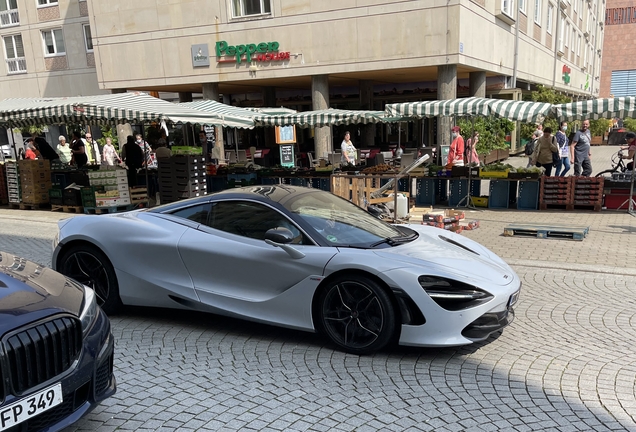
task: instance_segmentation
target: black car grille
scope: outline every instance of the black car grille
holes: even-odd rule
[[[96,373],[95,382],[95,395],[99,395],[107,389],[111,379],[113,368],[113,354],[104,360],[102,364],[98,368]]]
[[[68,317],[61,317],[40,324],[10,336],[5,342],[6,356],[9,365],[10,379],[13,389],[16,394],[22,393],[61,374],[69,368],[81,352],[82,346],[82,334],[81,323],[76,319]]]
[[[3,376],[1,360],[2,358],[0,355],[0,404],[2,404],[4,400],[5,396],[4,380]]]

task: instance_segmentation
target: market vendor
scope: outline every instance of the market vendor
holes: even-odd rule
[[[627,164],[627,170],[632,171],[634,166],[634,158],[636,154],[636,133],[632,132],[628,132],[625,136],[626,141],[628,145],[626,148],[622,148],[622,150],[627,150],[627,154],[621,152],[620,157],[623,159],[629,159],[632,161]]]
[[[450,146],[447,162],[446,166],[464,166],[464,140],[460,133],[461,131],[459,126],[454,126],[451,130],[453,140]]]

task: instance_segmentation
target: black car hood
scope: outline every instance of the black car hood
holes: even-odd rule
[[[57,313],[69,313],[79,317],[84,295],[82,286],[74,281],[51,269],[4,252],[0,252],[0,337],[10,330]]]

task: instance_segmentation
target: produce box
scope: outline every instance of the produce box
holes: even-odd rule
[[[473,203],[476,207],[488,207],[488,198],[487,196],[485,197],[472,197]]]
[[[487,171],[481,170],[479,174],[480,179],[481,178],[508,178],[509,173],[509,169],[504,170],[506,171]]]
[[[479,228],[480,224],[481,223],[477,220],[472,220],[463,225],[461,225],[464,230],[473,230]]]
[[[440,214],[427,214],[423,215],[423,222],[433,222],[437,224],[442,224],[455,223],[459,221],[457,220],[460,220],[455,217],[445,217],[444,215]]]
[[[109,199],[96,199],[96,207],[116,207],[121,206],[128,205],[132,204],[130,198],[111,198]]]

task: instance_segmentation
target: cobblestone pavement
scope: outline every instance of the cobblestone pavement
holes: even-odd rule
[[[632,251],[627,247],[636,229],[636,219],[623,212],[558,212],[480,211],[468,216],[482,221],[479,230],[463,233],[489,247],[513,264],[524,284],[515,322],[499,335],[480,345],[444,349],[396,348],[364,358],[335,351],[319,336],[205,314],[135,308],[111,319],[116,340],[116,372],[119,392],[67,431],[155,430],[170,431],[302,431],[529,430],[587,431],[636,430],[636,294],[636,272]],[[60,214],[0,209],[0,249],[21,254],[44,264],[50,264],[50,246]],[[582,242],[501,236],[505,224],[511,221],[542,223],[556,218],[560,221],[591,225],[590,235]]]

